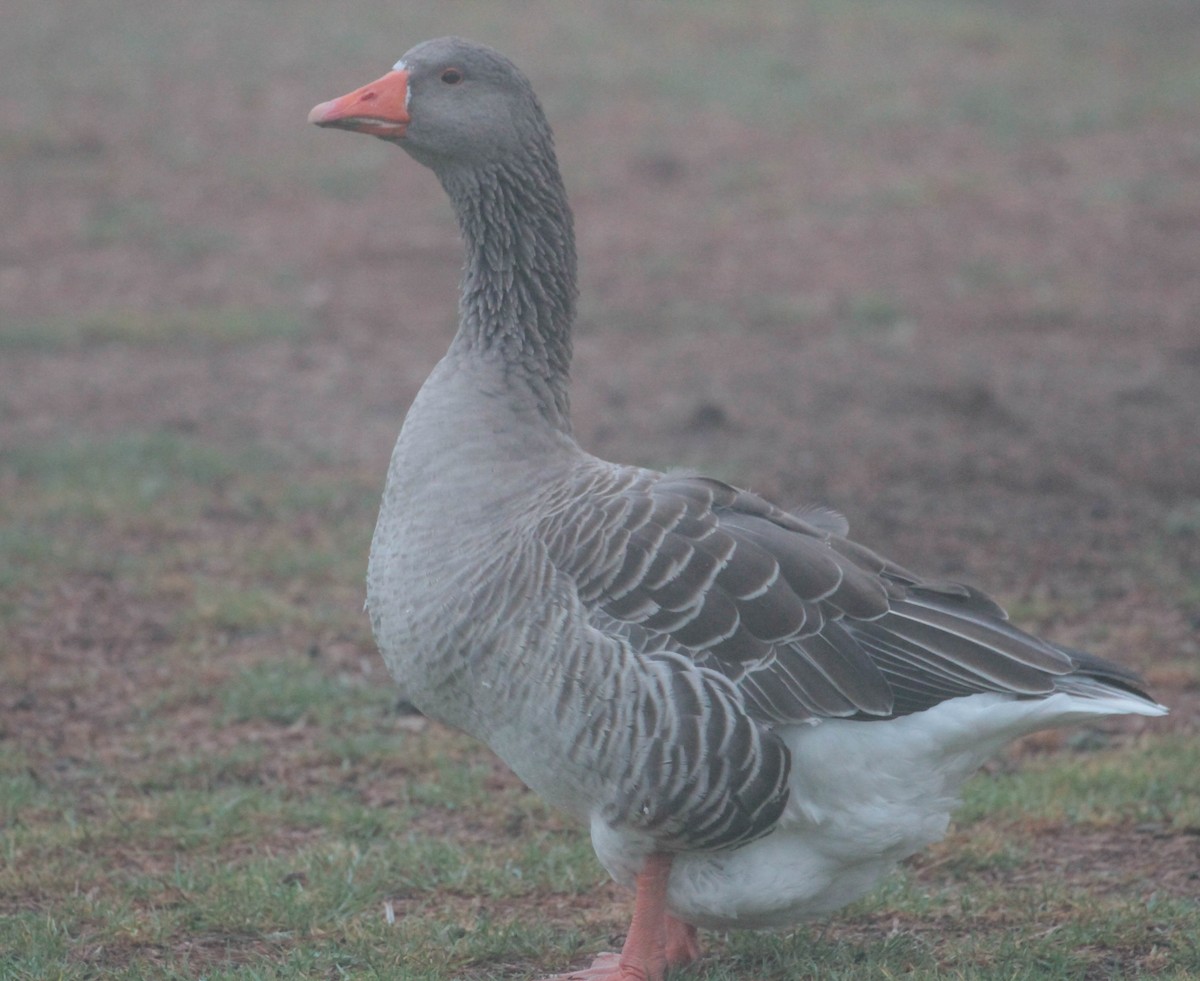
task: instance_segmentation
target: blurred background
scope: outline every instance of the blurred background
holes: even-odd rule
[[[1200,9],[1192,0],[776,0],[676,4],[163,2],[11,3],[0,36],[0,823],[12,833],[0,862],[0,949],[19,950],[13,971],[206,971],[238,962],[323,964],[387,948],[377,898],[409,902],[411,949],[439,948],[442,958],[400,976],[503,976],[504,965],[534,965],[548,941],[479,932],[477,911],[443,910],[446,884],[472,874],[454,857],[375,852],[376,878],[345,885],[346,870],[397,828],[458,831],[459,856],[525,822],[548,828],[538,860],[500,893],[526,910],[556,889],[551,930],[620,931],[620,896],[606,891],[581,843],[475,748],[402,713],[360,615],[366,552],[388,455],[406,407],[453,334],[460,253],[453,219],[434,178],[390,145],[306,125],[308,108],[378,77],[418,40],[453,32],[498,46],[529,74],[553,124],[580,240],[582,291],[573,395],[579,441],[596,454],[648,466],[697,468],[791,504],[822,503],[846,513],[857,538],[921,572],[971,581],[995,594],[1022,624],[1138,668],[1174,711],[1152,753],[1166,769],[1102,822],[1164,832],[1145,882],[1184,875],[1196,802],[1178,741],[1195,730],[1200,656]],[[1148,970],[1158,963],[1128,948],[1117,963]],[[601,895],[582,927],[570,911]],[[1130,747],[1137,733],[1116,729],[1103,738]],[[423,861],[436,871],[400,888]],[[444,931],[469,920],[470,940]]]

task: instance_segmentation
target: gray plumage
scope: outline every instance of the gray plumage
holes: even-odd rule
[[[424,43],[405,56],[412,118],[398,144],[437,173],[454,206],[466,250],[458,334],[411,407],[393,455],[370,559],[367,606],[383,656],[408,696],[422,711],[485,740],[535,791],[591,824],[594,833],[632,856],[731,849],[773,832],[792,796],[792,732],[836,718],[869,727],[927,711],[953,698],[991,693],[1013,700],[1100,693],[1148,714],[1160,709],[1138,689],[1136,677],[1109,663],[1041,641],[1011,625],[998,605],[971,587],[925,580],[850,540],[844,519],[820,508],[793,514],[717,480],[611,464],[583,452],[571,435],[567,382],[576,291],[572,222],[548,126],[529,84],[509,61],[489,49],[451,38]]]

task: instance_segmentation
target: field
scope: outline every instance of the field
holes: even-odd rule
[[[621,944],[629,903],[595,864],[585,834],[536,800],[484,748],[413,713],[385,674],[361,611],[366,554],[388,455],[406,407],[454,332],[459,247],[436,179],[389,145],[305,125],[308,108],[377,77],[417,40],[455,32],[500,46],[528,71],[552,119],[579,232],[583,289],[574,374],[577,436],[593,453],[650,466],[697,468],[790,504],[826,503],[848,515],[855,537],[921,572],[986,587],[1021,625],[1138,668],[1172,716],[1030,738],[973,781],[951,834],[849,910],[785,936],[709,935],[696,981],[880,978],[1187,978],[1200,976],[1200,67],[1200,6],[1189,0],[782,0],[679,4],[147,2],[67,5],[13,0],[0,33],[0,978],[529,978]]]

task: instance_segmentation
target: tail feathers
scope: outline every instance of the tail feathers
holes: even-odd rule
[[[1149,715],[1166,715],[1169,709],[1154,700],[1142,687],[1142,679],[1135,673],[1123,667],[1091,654],[1071,648],[1059,648],[1076,662],[1077,668],[1070,674],[1055,679],[1055,690],[1085,699],[1106,704],[1109,708],[1094,707],[1098,714],[1110,712]]]

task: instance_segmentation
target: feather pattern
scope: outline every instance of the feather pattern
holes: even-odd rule
[[[420,709],[487,742],[538,794],[589,822],[597,852],[616,877],[630,883],[651,853],[672,853],[671,907],[694,923],[780,925],[848,900],[885,866],[941,833],[958,783],[988,748],[1025,731],[1092,714],[1165,711],[1141,692],[1136,677],[1102,660],[1039,640],[1012,626],[997,603],[969,587],[921,578],[851,540],[845,518],[819,506],[791,513],[718,480],[609,464],[585,453],[571,436],[567,379],[576,294],[573,227],[547,124],[527,82],[506,58],[458,39],[439,39],[404,55],[412,107],[402,146],[435,171],[453,201],[466,250],[456,339],[411,406],[394,451],[370,557],[367,609],[387,666]],[[891,769],[874,782],[881,753]],[[793,867],[780,889],[781,864]],[[324,103],[317,121],[334,120]],[[857,776],[844,778],[852,755]]]
[[[643,651],[674,650],[730,679],[737,686],[751,715],[763,723],[787,724],[832,717],[888,718],[928,708],[947,698],[988,691],[1024,696],[1045,694],[1078,664],[1071,654],[1012,626],[999,606],[978,591],[955,584],[928,583],[843,536],[844,521],[816,523],[777,508],[753,494],[708,478],[662,474],[604,464],[583,469],[541,526],[550,559],[576,582],[579,596],[604,629],[616,629]]]

